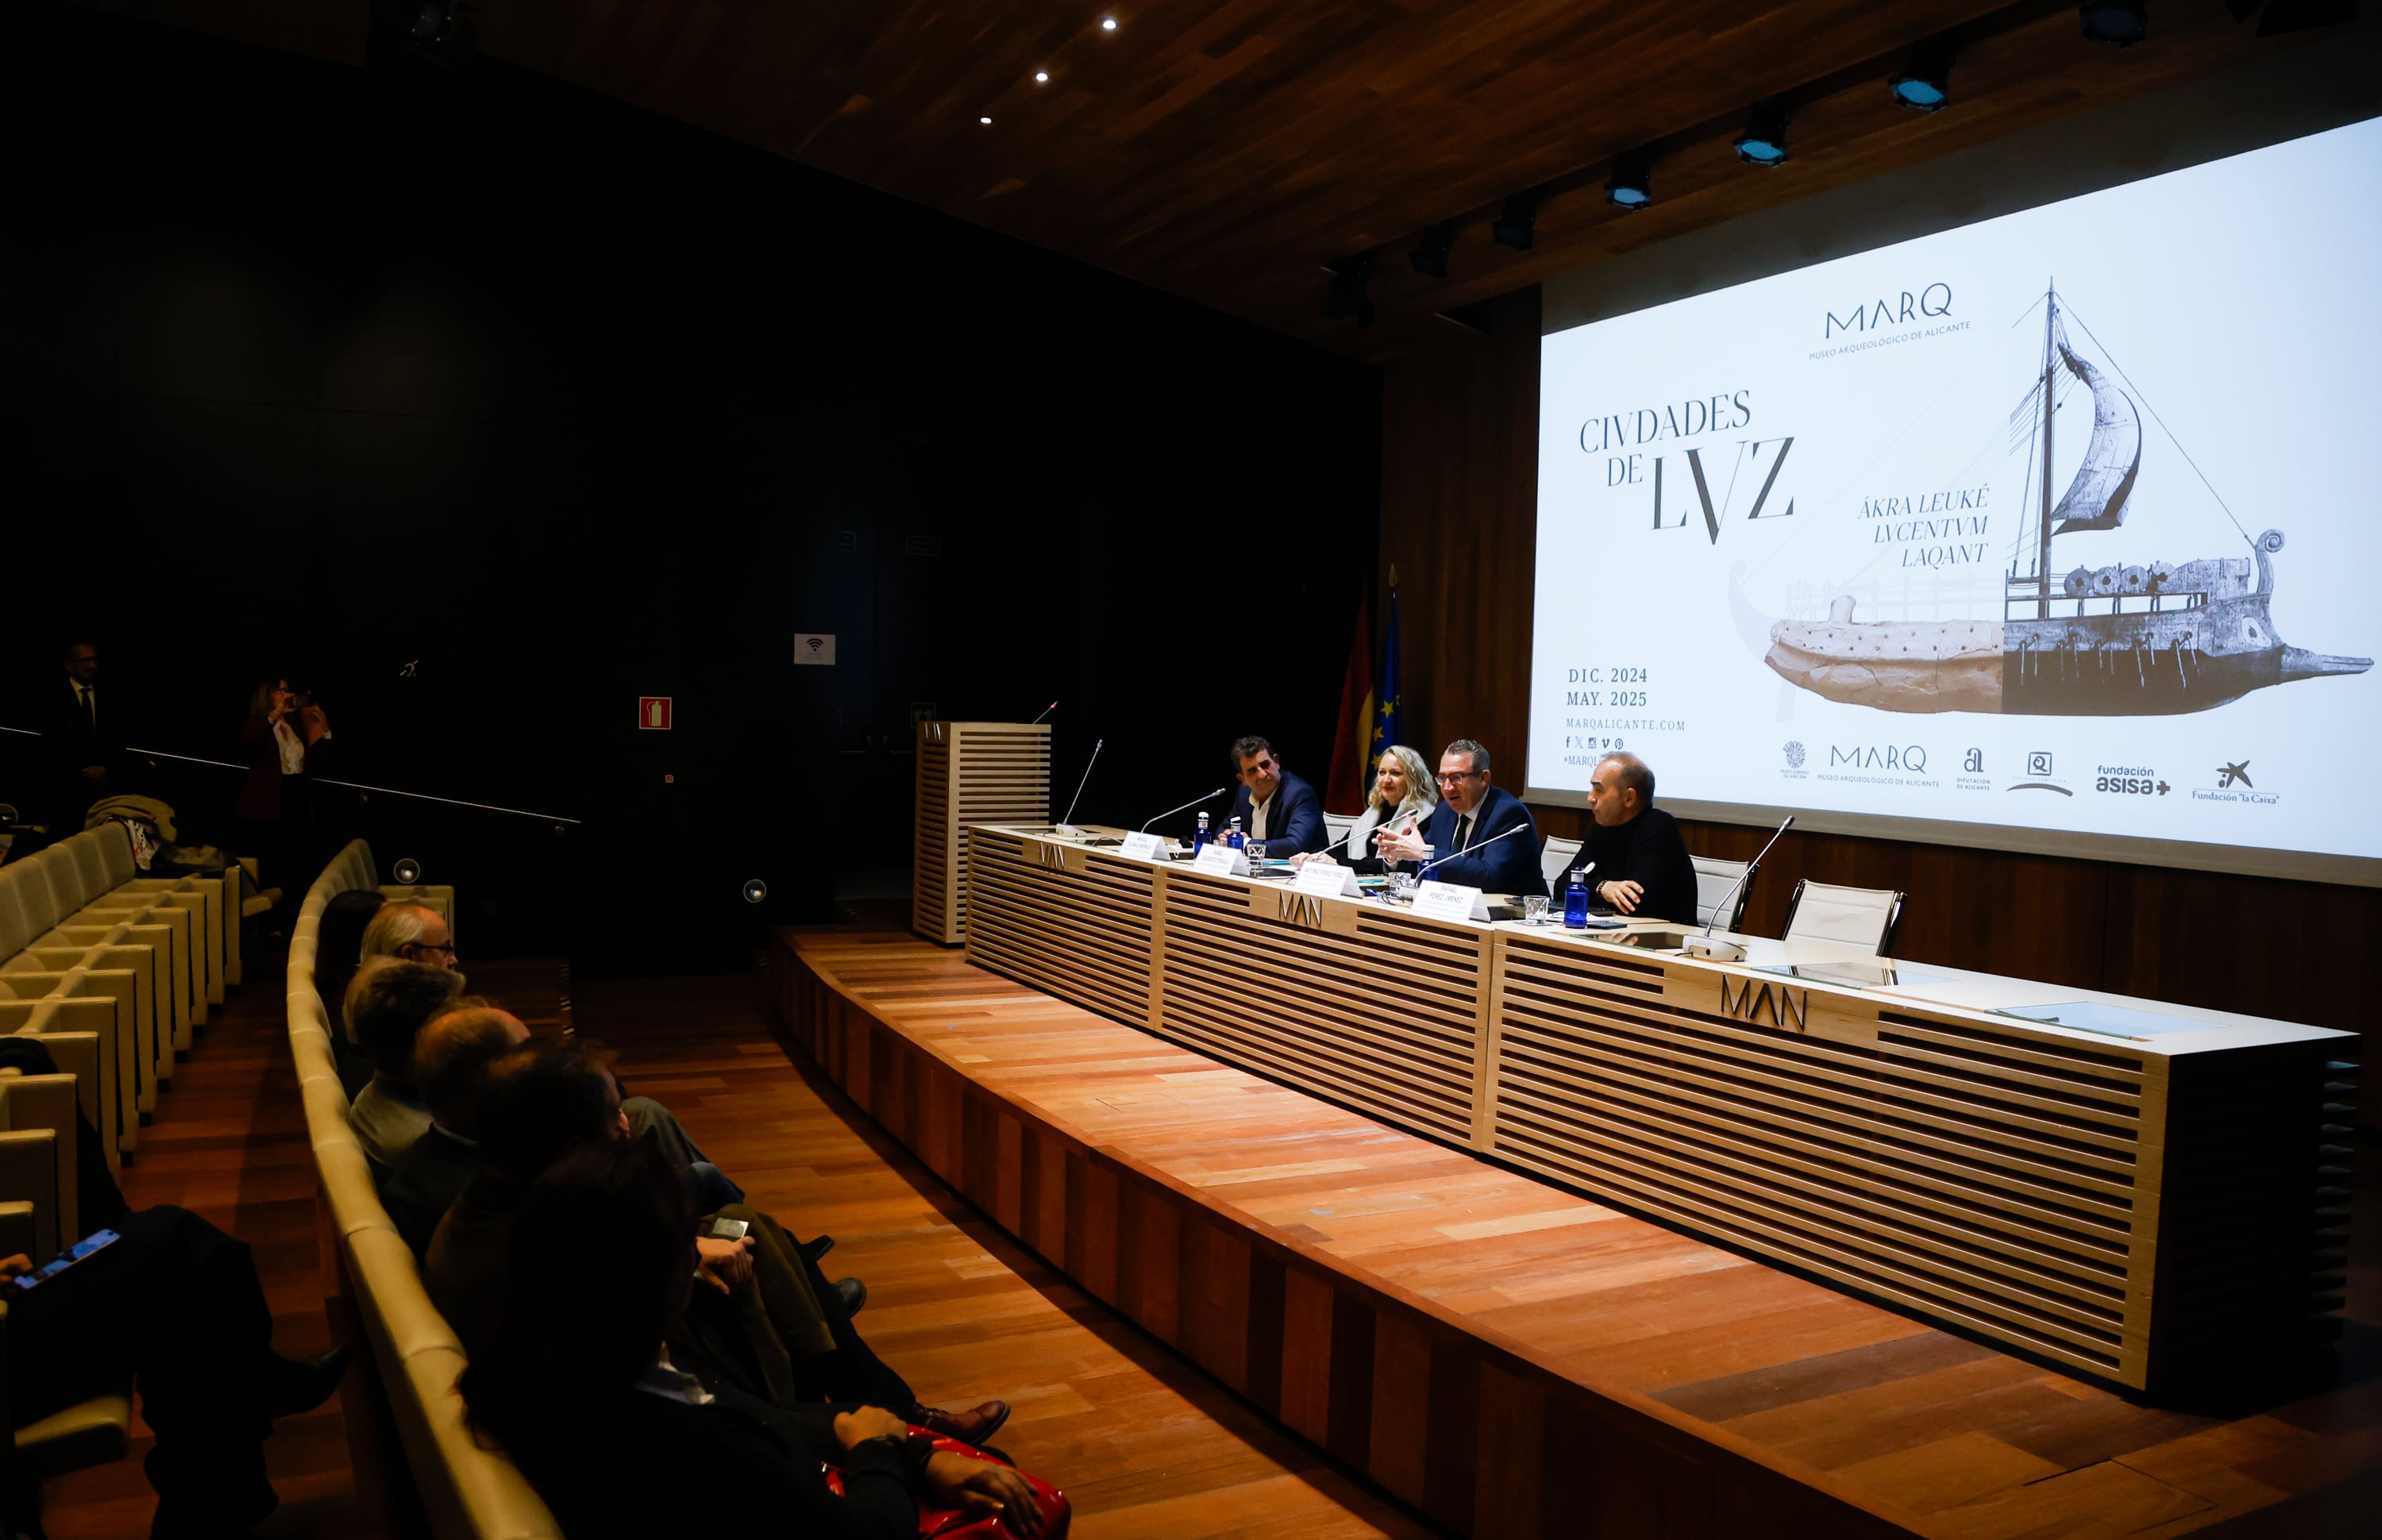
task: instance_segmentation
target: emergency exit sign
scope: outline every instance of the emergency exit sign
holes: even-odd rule
[[[644,730],[670,730],[672,697],[640,697],[638,703],[638,727]]]

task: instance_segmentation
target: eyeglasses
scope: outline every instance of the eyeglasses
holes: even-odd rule
[[[1434,780],[1441,784],[1465,780],[1484,773],[1476,769],[1454,773],[1438,772],[1434,776]]]
[[[452,944],[435,944],[420,941],[401,943],[397,949],[400,956],[418,951],[437,953],[449,959],[454,959],[460,955]]]

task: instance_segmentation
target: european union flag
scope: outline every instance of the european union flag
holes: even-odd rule
[[[1400,629],[1397,588],[1394,572],[1390,589],[1383,665],[1375,691],[1375,718],[1371,744],[1371,762],[1377,765],[1381,755],[1400,741],[1399,638]]]

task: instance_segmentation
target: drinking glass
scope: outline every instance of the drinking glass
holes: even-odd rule
[[[1412,902],[1418,885],[1418,877],[1415,873],[1404,870],[1394,870],[1391,874],[1392,896],[1399,901]]]
[[[1549,901],[1546,896],[1525,896],[1523,902],[1525,923],[1535,926],[1546,924]]]
[[[1253,867],[1266,860],[1267,842],[1259,839],[1246,839],[1245,843],[1245,856]]]

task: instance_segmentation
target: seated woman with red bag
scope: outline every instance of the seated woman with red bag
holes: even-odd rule
[[[530,1186],[511,1228],[500,1327],[459,1383],[474,1429],[510,1453],[575,1540],[618,1535],[650,1540],[727,1501],[750,1517],[760,1532],[822,1540],[913,1540],[925,1534],[1062,1540],[1068,1513],[1064,1497],[1036,1480],[951,1440],[915,1432],[895,1413],[877,1407],[778,1407],[751,1399],[718,1399],[669,1363],[664,1324],[683,1308],[696,1273],[695,1216],[680,1178],[643,1143],[581,1148]]]

